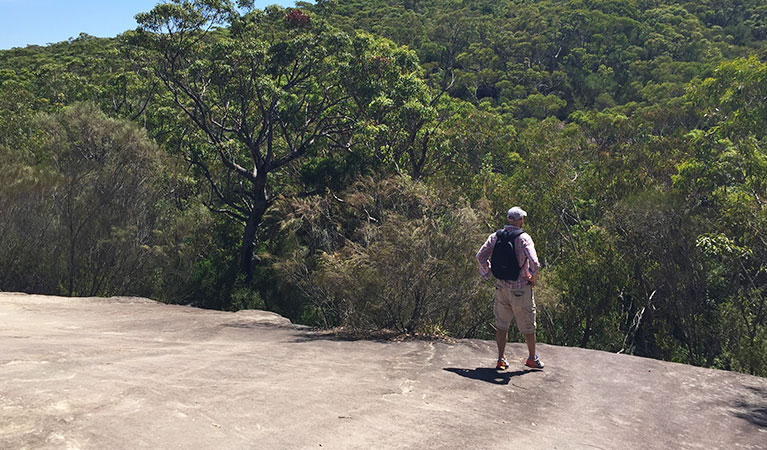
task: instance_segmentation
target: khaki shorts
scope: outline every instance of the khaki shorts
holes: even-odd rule
[[[516,324],[521,334],[531,334],[536,332],[536,309],[533,295],[532,286],[528,285],[520,289],[511,289],[499,282],[496,282],[496,289],[494,297],[494,313],[498,329],[508,329],[512,318],[516,318]]]

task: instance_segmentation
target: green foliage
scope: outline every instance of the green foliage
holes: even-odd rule
[[[328,197],[294,203],[291,223],[286,224],[314,246],[295,248],[292,258],[282,263],[281,267],[287,279],[293,280],[305,296],[310,311],[323,326],[344,326],[364,330],[382,328],[411,333],[439,329],[455,336],[473,336],[484,331],[490,317],[488,305],[491,285],[482,282],[473,265],[457,263],[473,258],[478,242],[487,236],[482,231],[477,213],[468,205],[443,201],[422,184],[403,178],[390,178],[382,180],[363,179],[335,198]],[[332,229],[337,230],[335,235],[325,234]],[[318,221],[324,221],[328,224],[317,226]]]
[[[141,129],[128,122],[109,119],[92,104],[77,104],[54,115],[42,115],[36,122],[35,131],[41,138],[30,150],[32,157],[15,162],[11,174],[13,183],[4,186],[2,196],[11,214],[3,218],[6,241],[2,262],[10,266],[4,268],[3,289],[61,292],[71,295],[102,295],[121,292],[150,294],[152,286],[148,261],[154,259],[160,243],[155,239],[154,230],[161,227],[161,201],[163,194],[163,179],[158,167],[173,168]],[[30,265],[28,273],[18,273],[15,264],[22,255],[28,255],[24,265]]]
[[[520,118],[531,117],[543,118],[553,113],[562,118],[576,109],[597,108],[641,100],[640,92],[647,86],[673,83],[678,97],[686,82],[714,67],[724,54],[739,55],[757,39],[764,40],[764,8],[754,0],[724,7],[716,2],[694,3],[670,1],[637,3],[630,1],[552,1],[521,2],[510,0],[491,2],[464,2],[452,0],[392,3],[369,0],[358,0],[349,2],[320,2],[314,8],[331,22],[347,29],[363,29],[389,38],[416,50],[427,73],[438,83],[446,86],[447,72],[455,75],[457,83],[450,89],[453,95],[477,104],[485,99]]]
[[[728,368],[762,374],[766,363],[762,341],[757,341],[767,327],[766,274],[767,243],[761,236],[767,214],[764,200],[767,196],[767,154],[764,149],[767,138],[761,125],[767,112],[761,100],[767,88],[767,65],[753,58],[724,62],[711,77],[690,86],[688,95],[697,107],[701,117],[700,128],[689,132],[690,139],[695,149],[695,153],[679,165],[673,184],[686,195],[691,214],[709,222],[698,236],[696,242],[703,254],[701,276],[709,288],[706,293],[709,302],[717,306],[722,328],[719,338],[723,352],[716,362]]]
[[[616,351],[621,350],[624,336],[619,326],[622,318],[619,302],[623,293],[618,291],[625,283],[625,263],[616,244],[610,241],[615,238],[605,230],[594,226],[573,235],[573,248],[558,266],[550,282],[559,294],[557,301],[550,312],[550,321],[555,328],[546,330],[549,338],[562,344]]]
[[[339,32],[299,11],[296,15],[276,7],[240,13],[230,1],[172,2],[158,5],[151,12],[137,16],[141,27],[133,41],[148,52],[148,60],[173,96],[178,110],[187,116],[193,128],[203,139],[186,153],[198,175],[208,180],[212,196],[211,207],[243,225],[240,249],[240,266],[247,284],[252,281],[254,271],[252,262],[260,225],[275,197],[284,191],[293,192],[297,183],[292,177],[298,164],[308,158],[334,158],[333,153],[353,151],[355,132],[368,117],[374,99],[392,91],[398,97],[411,98],[419,88],[414,73],[417,69],[415,58],[408,52],[362,34],[349,35]],[[230,25],[227,30],[213,30],[218,25]],[[308,176],[303,178],[316,182],[322,178]]]

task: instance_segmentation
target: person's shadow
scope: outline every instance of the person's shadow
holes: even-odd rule
[[[509,384],[512,377],[523,375],[532,371],[534,369],[520,370],[511,372],[488,368],[464,369],[466,368],[444,368],[443,370],[468,378],[496,384],[504,385]]]

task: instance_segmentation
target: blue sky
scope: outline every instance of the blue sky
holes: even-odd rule
[[[63,41],[78,36],[81,32],[98,37],[113,37],[137,26],[134,17],[137,13],[151,10],[161,0],[77,0],[73,1],[55,0],[0,0],[0,50],[16,47],[24,47],[31,44],[42,45]],[[283,6],[294,6],[295,0],[255,0],[256,7],[261,8],[271,4],[279,4]]]

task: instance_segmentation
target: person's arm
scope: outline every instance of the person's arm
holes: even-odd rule
[[[540,265],[534,245],[533,239],[526,233],[520,237],[520,246],[517,247],[517,259],[526,261],[522,264],[521,271],[522,278],[527,279],[530,284],[534,285],[537,281]]]
[[[485,279],[489,278],[491,273],[489,259],[492,254],[493,250],[497,237],[493,232],[479,250],[476,257],[479,263],[479,268],[481,276]]]

